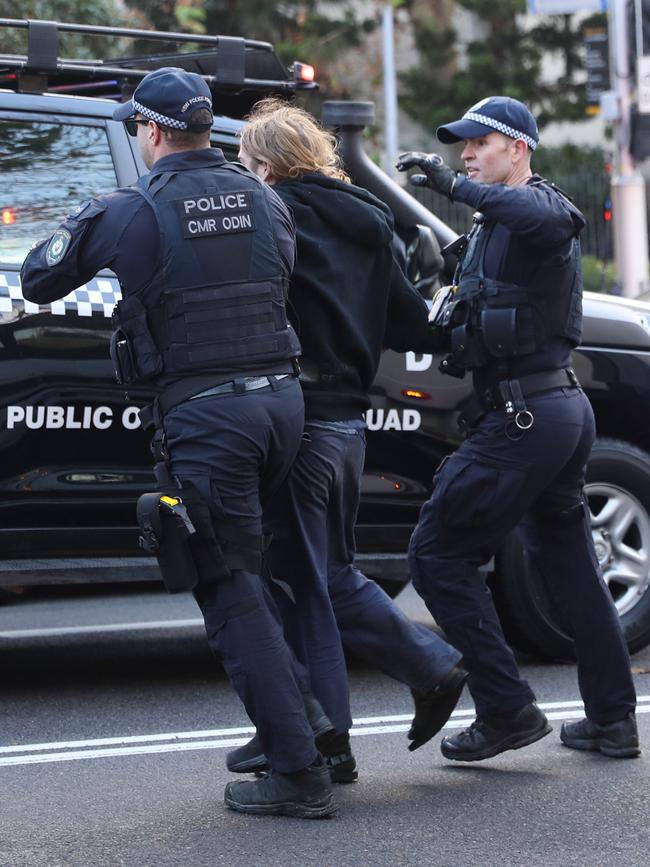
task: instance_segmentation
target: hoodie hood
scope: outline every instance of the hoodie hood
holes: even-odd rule
[[[390,243],[393,233],[393,218],[389,208],[382,202],[366,190],[340,180],[316,173],[306,173],[299,179],[284,179],[272,187],[284,201],[297,211],[304,207],[311,209],[321,221],[337,233],[369,247],[380,247]]]

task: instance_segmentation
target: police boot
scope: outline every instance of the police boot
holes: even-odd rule
[[[263,751],[257,733],[249,742],[238,748],[229,752],[226,757],[226,763],[228,770],[234,773],[264,773],[270,771],[270,765]],[[304,695],[305,711],[316,740],[329,733],[335,733],[333,725],[325,714],[321,705],[312,695]]]
[[[415,703],[415,714],[407,737],[413,742],[409,744],[409,750],[414,751],[429,741],[447,722],[459,699],[468,676],[467,672],[459,666],[455,666],[434,688],[424,695],[412,691],[413,698]]]
[[[561,742],[568,747],[580,750],[596,750],[609,757],[623,758],[638,757],[641,753],[635,714],[629,713],[624,719],[604,724],[597,724],[585,718],[574,723],[566,723],[562,725],[560,736]]]
[[[470,727],[453,736],[442,738],[441,751],[446,758],[459,761],[477,761],[492,757],[504,751],[516,749],[529,745],[550,733],[552,729],[546,717],[535,703],[529,703],[515,713],[507,716],[477,717]]]
[[[227,769],[231,772],[236,773],[260,773],[268,771],[270,768],[269,764],[263,752],[257,733],[249,742],[227,753],[226,760]]]
[[[239,812],[260,815],[285,815],[299,818],[320,819],[332,817],[337,813],[338,809],[333,797],[329,773],[321,755],[313,763],[301,771],[284,774],[274,771],[256,780],[233,782],[227,784],[224,795],[224,803],[231,809]]]
[[[329,770],[331,781],[335,783],[352,783],[358,779],[358,772],[356,768],[356,761],[350,747],[349,732],[339,733],[333,731],[316,738],[316,746],[323,758]]]

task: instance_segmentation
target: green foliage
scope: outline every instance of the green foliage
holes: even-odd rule
[[[340,84],[330,77],[327,68],[342,50],[359,45],[362,35],[374,26],[374,21],[358,19],[356,4],[350,0],[332,0],[323,11],[323,4],[313,0],[286,0],[280,3],[261,3],[256,0],[170,0],[126,0],[127,4],[141,13],[158,30],[180,29],[188,32],[238,36],[272,42],[283,64],[288,64],[297,59],[315,65],[321,86],[329,98],[342,93]]]
[[[0,18],[11,18],[53,20],[61,22],[100,25],[128,26],[128,19],[119,0],[21,0],[19,8],[15,0],[0,0]],[[86,36],[71,34],[59,34],[59,56],[86,59],[105,56],[114,52],[119,53],[120,40],[99,36]],[[27,54],[27,30],[6,28],[2,32],[2,51],[6,53]]]
[[[499,94],[511,96],[526,102],[536,116],[541,127],[553,120],[584,120],[586,104],[585,84],[578,80],[583,77],[582,30],[570,15],[542,17],[532,29],[525,29],[518,15],[525,12],[525,0],[457,0],[457,4],[478,16],[485,28],[485,36],[466,45],[464,63],[458,53],[459,34],[451,28],[437,30],[439,25],[416,26],[416,44],[422,61],[401,76],[402,89],[401,104],[412,117],[431,129],[460,116],[468,107],[485,96]],[[541,81],[542,59],[550,51],[562,70],[553,83]],[[585,23],[600,24],[604,16],[593,16]]]
[[[552,147],[540,147],[535,153],[532,160],[533,170],[544,177],[553,178],[560,175],[565,175],[585,173],[602,174],[610,157],[600,146],[593,146],[577,145],[570,143],[566,143],[560,146]]]
[[[586,255],[582,257],[582,268],[584,289],[588,291],[597,292],[612,293],[612,290],[617,288],[617,277],[615,265],[611,262],[606,263],[594,256],[590,255]]]

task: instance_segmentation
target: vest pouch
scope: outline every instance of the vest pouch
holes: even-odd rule
[[[136,296],[129,296],[117,303],[113,316],[114,337],[111,341],[111,356],[116,367],[116,372],[122,371],[120,382],[127,383],[151,379],[162,372],[163,368],[162,358],[149,328],[145,307]]]
[[[517,308],[499,308],[495,309],[485,309],[480,312],[480,324],[484,345],[490,356],[501,358],[517,355],[519,349],[517,313]]]
[[[137,377],[137,371],[131,347],[125,334],[121,329],[117,329],[111,334],[109,350],[115,373],[116,379],[119,384],[128,384],[134,382]]]
[[[480,334],[467,322],[452,329],[450,337],[451,351],[451,359],[454,365],[467,369],[472,369],[485,365],[487,357]]]

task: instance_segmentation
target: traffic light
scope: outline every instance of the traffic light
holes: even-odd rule
[[[606,198],[603,203],[603,211],[602,213],[604,222],[609,223],[612,218],[612,201],[610,198]]]
[[[630,140],[630,150],[636,162],[640,162],[650,157],[650,114],[640,114],[635,106],[633,105],[630,116],[631,129]]]

